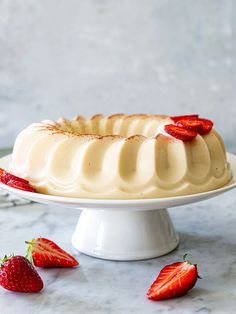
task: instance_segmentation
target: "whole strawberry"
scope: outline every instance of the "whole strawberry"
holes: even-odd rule
[[[36,270],[29,261],[25,257],[21,256],[5,256],[0,262],[0,285],[4,288],[11,291],[22,292],[32,293],[41,291],[43,288],[43,282]]]
[[[73,267],[79,264],[77,260],[71,255],[65,251],[54,242],[46,238],[39,237],[41,238],[37,238],[25,242],[28,244],[27,257],[35,266],[48,268],[53,267]]]

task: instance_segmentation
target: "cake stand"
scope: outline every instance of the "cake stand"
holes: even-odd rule
[[[227,185],[221,188],[207,192],[190,195],[164,198],[152,199],[116,200],[85,199],[56,196],[27,192],[18,190],[0,183],[0,187],[5,190],[25,199],[49,205],[54,205],[82,210],[76,227],[72,237],[72,244],[79,252],[102,259],[127,261],[130,260],[139,260],[157,257],[168,253],[176,248],[179,242],[179,237],[175,230],[172,222],[166,208],[174,207],[201,201],[208,199],[230,190],[236,187],[235,179]],[[233,177],[236,178],[236,156],[228,153],[227,158],[231,166],[233,173]],[[0,167],[7,170],[11,156],[11,154],[0,159]]]

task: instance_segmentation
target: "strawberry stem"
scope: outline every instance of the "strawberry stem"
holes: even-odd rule
[[[25,241],[25,243],[29,245],[33,245],[33,240],[32,242],[30,241]]]
[[[184,254],[182,258],[187,264],[192,265],[192,264],[187,258],[186,260],[187,254]]]
[[[26,253],[26,257],[33,266],[34,266],[34,264],[32,254],[32,248],[33,242],[27,241],[24,242],[27,244],[28,244]]]
[[[12,254],[8,256],[6,255],[5,254],[4,258],[0,259],[0,269],[4,263],[8,261],[8,260],[14,256],[14,254]]]
[[[187,254],[184,254],[182,258],[185,262],[187,255]]]

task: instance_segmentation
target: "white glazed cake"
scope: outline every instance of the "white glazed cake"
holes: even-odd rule
[[[157,115],[129,115],[117,114],[110,116],[96,115],[89,119],[79,116],[71,120],[61,119],[56,122],[48,120],[30,125],[19,134],[15,142],[10,169],[13,174],[28,179],[39,193],[71,197],[105,199],[120,199],[155,198],[175,196],[203,192],[221,187],[229,182],[231,178],[231,171],[226,159],[226,155],[223,141],[219,134],[212,128],[208,129],[207,132],[196,132],[197,128],[184,129],[187,135],[182,136],[177,127],[177,136],[168,131],[167,125],[177,126],[180,118]],[[195,119],[205,121],[194,115]]]

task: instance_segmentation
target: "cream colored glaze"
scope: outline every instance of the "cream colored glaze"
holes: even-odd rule
[[[114,199],[157,198],[197,193],[218,188],[228,183],[231,178],[231,171],[227,162],[223,140],[215,130],[204,136],[198,135],[192,142],[184,142],[170,136],[164,132],[164,124],[173,123],[168,116],[140,115],[132,115],[128,116],[120,114],[107,117],[97,115],[88,120],[79,116],[71,120],[61,119],[57,122],[48,120],[30,125],[17,136],[14,147],[10,168],[13,173],[29,180],[36,188],[38,192],[55,195],[85,198]]]

